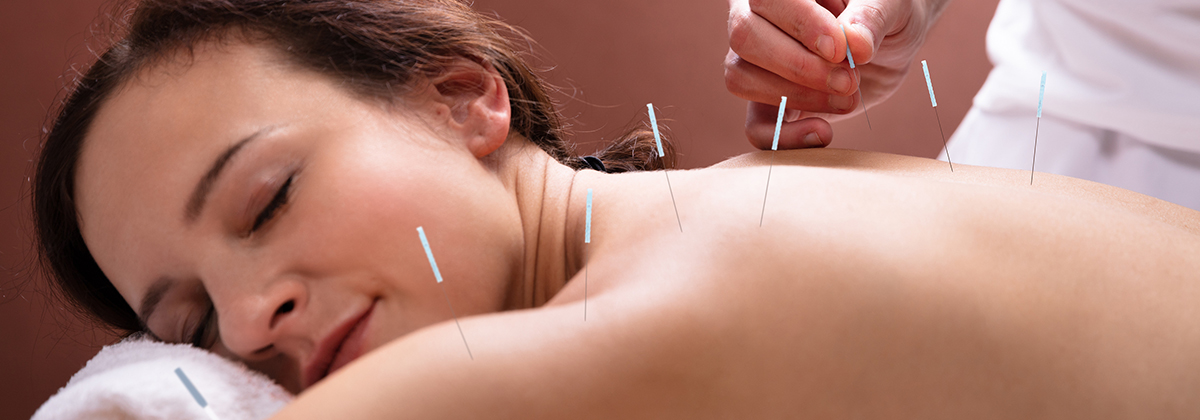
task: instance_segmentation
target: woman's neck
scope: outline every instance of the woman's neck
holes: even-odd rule
[[[487,162],[495,168],[505,188],[514,194],[523,229],[524,249],[519,274],[513,277],[506,296],[505,310],[525,309],[542,306],[559,292],[567,282],[582,266],[582,251],[585,211],[580,192],[574,190],[576,171],[558,162],[537,146],[520,136],[512,136]]]

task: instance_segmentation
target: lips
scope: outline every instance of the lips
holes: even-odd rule
[[[365,310],[349,318],[341,323],[322,340],[318,344],[316,352],[306,365],[304,370],[303,379],[304,388],[308,388],[331,373],[351,362],[363,354],[366,342],[365,338],[367,328],[377,302],[373,302]]]

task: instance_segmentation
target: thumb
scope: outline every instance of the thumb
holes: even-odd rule
[[[856,61],[863,63],[868,63],[875,57],[877,50],[885,37],[901,30],[911,18],[913,0],[851,0],[845,9],[837,19],[846,29],[846,41]]]
[[[833,137],[832,127],[826,120],[816,117],[811,117],[800,111],[788,109],[788,116],[780,127],[778,149],[783,150],[818,147],[823,147],[831,142]],[[777,104],[765,104],[749,101],[746,125],[746,135],[751,144],[762,150],[770,150],[773,144],[779,107]]]

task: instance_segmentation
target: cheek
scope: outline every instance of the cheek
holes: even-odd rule
[[[507,289],[519,272],[523,243],[515,201],[496,179],[472,158],[463,158],[449,151],[438,153],[401,144],[405,140],[390,140],[375,144],[352,145],[348,142],[310,164],[304,176],[305,223],[301,228],[315,253],[310,261],[325,260],[339,272],[358,271],[382,285],[383,293],[401,313],[393,320],[405,332],[451,317],[415,228],[423,226],[445,282],[444,287],[460,316],[502,310]]]

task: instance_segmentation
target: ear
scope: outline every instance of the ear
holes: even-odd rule
[[[507,87],[503,78],[489,62],[480,63],[464,59],[451,64],[442,74],[431,80],[427,94],[431,97],[437,117],[447,125],[459,141],[479,159],[488,155],[503,145],[510,131],[511,111]]]

